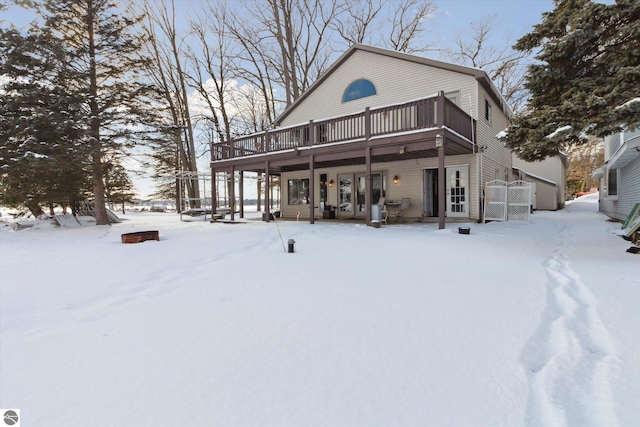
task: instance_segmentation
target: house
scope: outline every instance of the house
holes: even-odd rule
[[[610,217],[623,221],[629,214],[636,203],[640,203],[640,129],[625,131],[605,137],[604,142],[605,147],[604,156],[605,164],[595,172],[593,176],[600,179],[599,192],[599,211]]]
[[[513,160],[514,174],[521,180],[527,181],[531,184],[533,209],[538,210],[557,210],[563,208],[565,201],[566,179],[566,170],[568,166],[567,156],[562,153],[556,156],[549,157],[541,161],[533,162],[529,162],[519,159],[514,153]]]
[[[499,92],[484,71],[365,45],[353,45],[305,92],[278,117],[274,129],[213,144],[211,168],[213,174],[224,172],[232,176],[249,171],[279,176],[282,187],[281,216],[289,219],[299,217],[312,223],[318,218],[361,219],[370,223],[379,199],[392,200],[410,199],[410,205],[404,216],[406,220],[437,221],[442,229],[447,221],[479,221],[482,217],[484,183],[496,179],[513,180],[512,154],[495,135],[508,126],[512,112]]]

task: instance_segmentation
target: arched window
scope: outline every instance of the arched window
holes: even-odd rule
[[[358,79],[351,83],[344,92],[342,101],[345,102],[365,97],[374,95],[377,93],[375,87],[369,80],[363,79]]]

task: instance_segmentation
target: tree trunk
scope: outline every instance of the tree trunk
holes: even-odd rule
[[[33,200],[29,200],[26,204],[26,205],[29,210],[35,217],[39,217],[44,214],[44,212],[41,207],[39,203]]]
[[[102,147],[100,137],[100,113],[97,100],[99,95],[98,91],[96,59],[95,30],[95,24],[92,4],[87,9],[87,26],[89,38],[88,48],[89,46],[90,70],[89,74],[90,82],[90,101],[89,101],[92,117],[91,119],[90,130],[91,143],[93,147],[92,154],[92,178],[94,201],[94,209],[96,220],[96,225],[105,225],[109,224],[105,204],[105,188],[103,180]]]

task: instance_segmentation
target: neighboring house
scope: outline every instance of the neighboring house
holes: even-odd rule
[[[383,197],[387,200],[412,199],[405,216],[406,220],[438,221],[443,228],[446,220],[478,221],[482,218],[483,189],[486,182],[497,179],[508,181],[514,179],[511,153],[495,135],[508,126],[512,112],[484,71],[393,51],[362,45],[353,45],[305,92],[281,114],[272,130],[235,138],[231,141],[213,144],[212,174],[250,171],[280,176],[282,184],[281,217],[295,218],[297,214],[313,223],[315,218],[359,218],[371,222],[373,206]]]
[[[599,210],[608,216],[623,221],[629,214],[636,203],[640,203],[640,128],[632,131],[628,130],[606,137],[604,141],[605,145],[604,156],[605,162],[602,167],[595,172],[593,176],[600,179],[599,192]]]
[[[566,171],[568,165],[566,155],[562,154],[536,162],[527,162],[518,158],[513,154],[513,163],[515,174],[520,179],[531,183],[532,187],[532,201],[533,209],[542,210],[555,210],[562,209],[565,203]]]

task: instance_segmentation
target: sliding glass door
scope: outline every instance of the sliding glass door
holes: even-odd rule
[[[339,183],[338,189],[339,191],[339,215],[344,216],[352,216],[348,214],[353,213],[353,204],[352,200],[353,188],[353,175],[340,175],[338,179]]]
[[[365,201],[366,187],[366,177],[363,172],[358,174],[349,174],[339,175],[339,214],[343,217],[364,217],[366,214],[366,205]],[[372,204],[377,204],[380,198],[384,196],[385,191],[384,176],[383,172],[372,174]]]

